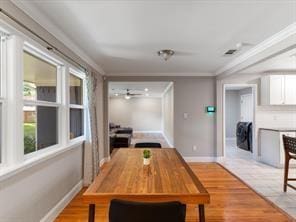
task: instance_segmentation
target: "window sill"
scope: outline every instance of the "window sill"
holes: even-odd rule
[[[79,140],[72,141],[65,147],[63,147],[51,149],[38,155],[34,156],[24,160],[22,163],[13,165],[14,166],[5,166],[5,165],[0,167],[0,181],[2,181],[11,177],[25,170],[43,162],[59,155],[72,149],[74,149],[78,146],[82,145],[85,141],[83,137]]]

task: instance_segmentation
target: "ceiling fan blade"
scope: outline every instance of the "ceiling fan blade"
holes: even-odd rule
[[[128,95],[134,96],[138,95],[142,95],[144,94],[131,93]]]

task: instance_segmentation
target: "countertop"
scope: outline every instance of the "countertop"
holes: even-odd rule
[[[296,128],[260,128],[258,129],[263,130],[276,131],[279,132],[296,132]]]

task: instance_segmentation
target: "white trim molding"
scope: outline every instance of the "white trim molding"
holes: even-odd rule
[[[162,134],[167,143],[170,147],[170,148],[174,148],[174,147],[170,142],[168,138],[166,136],[164,132],[162,132]]]
[[[162,131],[158,131],[156,130],[157,131],[150,130],[152,131],[148,130],[147,131],[143,130],[145,131],[132,131],[135,133],[158,133],[162,134]]]
[[[163,98],[167,91],[173,86],[173,82],[169,82],[168,86],[166,87],[161,96],[161,98]]]
[[[209,77],[216,76],[212,73],[201,73],[195,72],[197,73],[185,72],[181,72],[182,71],[175,73],[176,72],[163,73],[153,72],[149,73],[133,73],[135,72],[127,73],[108,73],[105,75],[110,76],[126,76],[124,77],[131,76],[171,76],[194,77]]]
[[[99,166],[101,167],[106,163],[110,161],[111,157],[109,155],[108,157],[104,157],[104,158],[100,160],[100,162]]]
[[[273,55],[282,50],[289,47],[295,43],[296,29],[296,22],[288,26],[284,29],[260,43],[232,61],[221,68],[214,73],[217,75],[225,74],[223,75],[229,75],[244,69],[250,66],[259,62],[263,59]],[[277,46],[280,47],[275,50],[273,48]]]
[[[83,181],[81,180],[56,204],[40,221],[41,222],[51,222],[55,220],[55,219],[62,211],[71,201],[79,192],[82,189],[83,185]]]

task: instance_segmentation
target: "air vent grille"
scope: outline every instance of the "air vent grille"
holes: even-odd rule
[[[228,50],[228,51],[223,54],[225,55],[233,55],[236,51],[237,53],[237,49],[232,49]]]

